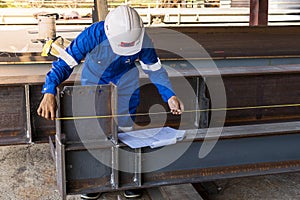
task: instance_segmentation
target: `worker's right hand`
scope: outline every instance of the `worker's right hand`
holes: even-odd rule
[[[37,108],[37,113],[38,115],[47,119],[50,120],[50,119],[53,120],[55,119],[55,115],[57,106],[56,99],[54,95],[49,93],[45,93],[47,94],[44,94],[42,101],[41,100],[38,110]]]
[[[181,115],[183,113],[184,109],[184,105],[180,99],[176,96],[173,96],[168,99],[168,104],[172,114],[177,115]]]

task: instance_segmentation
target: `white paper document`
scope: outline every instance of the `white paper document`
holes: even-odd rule
[[[174,144],[178,141],[182,140],[184,138],[185,134],[185,130],[178,130],[168,127],[161,127],[163,128],[144,129],[142,130],[132,131],[124,133],[119,133],[118,136],[119,140],[128,145],[129,147],[134,148],[139,148],[149,146],[152,148],[160,147],[162,146]]]

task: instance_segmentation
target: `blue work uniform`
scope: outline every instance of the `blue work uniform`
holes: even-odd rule
[[[81,81],[82,85],[87,85],[108,84],[110,81],[117,85],[118,91],[118,114],[132,114],[136,113],[136,109],[139,104],[139,71],[135,64],[135,63],[138,58],[144,71],[149,77],[152,83],[154,83],[158,90],[164,101],[167,102],[169,98],[175,94],[171,86],[166,70],[161,66],[153,45],[149,37],[146,32],[143,41],[143,46],[140,52],[129,56],[121,56],[114,53],[110,45],[104,30],[104,22],[102,21],[93,24],[78,35],[66,49],[66,51],[75,61],[75,63],[80,63],[83,58],[84,60],[81,76]],[[52,69],[47,73],[45,83],[42,90],[42,93],[49,93],[56,94],[56,87],[70,76],[73,70],[73,68],[66,59],[61,57],[52,63]],[[123,117],[118,119],[119,126],[125,127],[132,126],[133,122],[130,117]]]

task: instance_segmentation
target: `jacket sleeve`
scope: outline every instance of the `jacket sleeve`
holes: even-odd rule
[[[165,69],[163,68],[159,59],[156,53],[152,43],[151,40],[147,34],[145,34],[143,43],[143,47],[140,53],[140,58],[139,56],[141,66],[143,70],[149,77],[151,81],[156,87],[162,98],[164,102],[167,102],[169,98],[175,95],[175,93],[172,88],[172,86],[167,73]]]
[[[73,58],[75,62],[79,63],[85,58],[86,54],[96,47],[99,43],[103,35],[103,22],[99,22],[93,24],[80,33],[71,43],[66,49],[66,53]],[[53,61],[51,70],[47,73],[45,83],[43,86],[42,93],[49,93],[56,94],[56,87],[70,76],[73,71],[73,66],[67,65],[68,62],[62,58],[58,58],[57,61]]]

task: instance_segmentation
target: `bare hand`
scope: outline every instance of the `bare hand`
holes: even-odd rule
[[[177,115],[183,114],[182,113],[184,110],[184,106],[182,102],[175,96],[173,96],[168,99],[168,104],[170,108],[172,114]]]
[[[49,120],[49,119],[53,120],[55,119],[55,115],[57,106],[56,100],[54,95],[49,93],[45,93],[43,98],[41,102],[37,111],[37,114],[40,116],[45,118]]]

